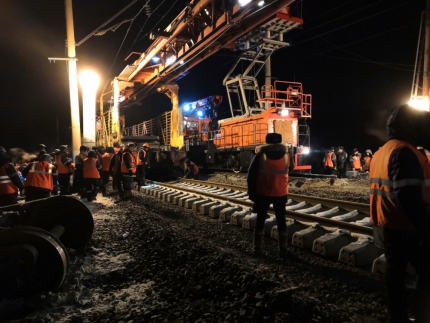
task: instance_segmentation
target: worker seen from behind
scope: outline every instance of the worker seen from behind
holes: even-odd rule
[[[85,186],[83,178],[83,163],[86,158],[88,158],[88,155],[89,147],[88,147],[84,145],[79,147],[79,155],[75,155],[75,168],[73,178],[73,191],[81,193],[85,188]]]
[[[363,158],[364,171],[369,172],[370,170],[370,165],[373,155],[371,150],[369,149],[367,149]]]
[[[141,187],[142,186],[146,186],[145,172],[145,168],[148,163],[148,158],[150,145],[148,143],[144,143],[142,147],[139,150],[137,154],[137,169],[136,173],[138,185],[137,188],[139,192]]]
[[[60,150],[57,154],[57,165],[58,179],[60,187],[60,195],[70,195],[70,181],[72,173],[72,159],[68,155],[67,151],[68,147],[67,145],[61,145]]]
[[[25,187],[25,197],[26,202],[50,197],[52,192],[56,193],[58,190],[57,186],[58,176],[56,168],[52,163],[52,157],[48,154],[43,155],[39,154],[36,160],[32,161],[24,170],[22,175],[27,179],[24,183]]]
[[[4,148],[0,147],[0,165],[0,206],[6,206],[10,205],[17,204],[18,194],[18,189],[22,197],[24,190],[24,185],[20,179],[18,174],[15,168],[11,162]]]
[[[98,160],[96,151],[93,150],[88,153],[88,158],[85,159],[83,163],[83,176],[86,190],[85,192],[85,196],[89,202],[92,202],[97,196],[99,188],[99,180],[100,176],[99,171],[102,167]]]
[[[407,299],[405,284],[408,263],[414,268],[418,275],[417,288],[412,310],[417,323],[430,322],[430,215],[429,211],[430,201],[430,164],[426,157],[415,148],[416,146],[430,147],[430,112],[417,110],[405,105],[393,109],[387,121],[388,142],[376,152],[372,159],[370,167],[370,217],[373,225],[375,245],[385,250],[386,264],[385,282],[391,322],[409,322],[408,318]]]
[[[325,153],[325,156],[323,161],[326,174],[331,175],[333,175],[335,170],[337,169],[335,150],[335,148],[331,146],[330,150]]]
[[[113,181],[112,186],[113,190],[118,190],[120,197],[124,197],[124,191],[122,183],[121,164],[123,151],[125,146],[124,144],[121,144],[118,151],[115,154],[111,161],[110,168],[109,168],[112,173],[113,179]]]
[[[193,178],[195,179],[199,171],[199,170],[196,164],[191,161],[187,158],[184,161],[184,174],[185,174],[184,178]]]
[[[352,170],[357,171],[361,171],[362,169],[361,153],[359,153],[357,148],[354,148],[353,151],[352,155],[350,157],[350,162]]]
[[[346,164],[348,156],[348,155],[345,151],[343,146],[339,146],[337,151],[336,158],[336,162],[338,174],[338,178],[344,178],[346,173]]]
[[[288,186],[288,173],[294,169],[292,157],[287,147],[282,144],[282,135],[277,133],[271,133],[266,135],[266,145],[259,147],[258,151],[253,160],[248,171],[247,182],[249,199],[254,201],[253,210],[257,215],[257,221],[254,233],[253,251],[257,255],[261,253],[261,246],[264,233],[264,223],[270,206],[272,203],[276,215],[279,237],[279,253],[280,257],[284,257],[288,255],[287,246],[287,228],[285,220],[285,207],[287,202]]]
[[[113,147],[107,147],[106,151],[102,156],[102,169],[101,173],[102,181],[102,193],[103,197],[107,196],[107,185],[109,181],[110,172],[110,168],[111,162],[115,152]]]
[[[133,155],[133,152],[135,148],[135,143],[129,143],[127,147],[122,154],[121,168],[122,180],[124,188],[124,199],[129,200],[132,196],[132,190],[131,192],[133,180],[136,176],[136,161]]]

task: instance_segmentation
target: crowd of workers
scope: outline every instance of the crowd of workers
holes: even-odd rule
[[[353,171],[364,172],[369,172],[372,158],[373,158],[373,154],[371,150],[367,149],[364,156],[359,152],[357,148],[354,148],[351,154],[348,159],[348,154],[345,150],[343,146],[340,146],[336,149],[333,147],[326,151],[323,158],[322,163],[326,174],[331,175],[336,174],[338,178],[342,178],[346,177],[346,170],[349,169]]]
[[[121,200],[129,200],[132,196],[132,183],[137,180],[137,190],[146,185],[145,176],[145,167],[148,163],[148,152],[151,146],[145,142],[136,152],[134,143],[125,144],[115,143],[113,147],[93,147],[81,146],[74,162],[69,156],[67,145],[62,145],[49,154],[46,151],[46,145],[39,144],[39,152],[36,157],[21,164],[14,164],[4,148],[0,146],[0,206],[12,205],[18,203],[18,194],[25,197],[26,202],[38,199],[50,197],[52,195],[69,195],[76,192],[83,198],[93,201],[99,192],[100,188],[103,196],[107,194],[107,186],[112,175],[113,190],[118,190]],[[73,182],[70,181],[73,174]]]

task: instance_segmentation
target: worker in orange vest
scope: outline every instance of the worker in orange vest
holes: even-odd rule
[[[107,187],[109,180],[110,172],[109,167],[110,169],[111,162],[115,152],[113,147],[107,147],[107,148],[106,152],[102,155],[102,169],[101,173],[102,181],[102,195],[105,197],[107,194]]]
[[[187,158],[186,158],[184,162],[184,171],[185,175],[184,178],[193,178],[195,179],[199,171],[199,170],[198,166]]]
[[[407,298],[405,286],[408,262],[414,268],[418,275],[416,298],[414,305],[416,322],[430,322],[430,207],[430,165],[426,156],[418,151],[415,147],[419,146],[430,147],[430,113],[403,105],[393,110],[387,121],[388,142],[376,152],[372,159],[370,167],[370,219],[373,224],[374,240],[375,245],[385,250],[386,266],[385,282],[391,322],[408,322]]]
[[[50,197],[52,191],[58,190],[57,185],[58,176],[56,168],[52,163],[52,159],[50,155],[46,154],[43,155],[39,154],[36,160],[30,163],[23,171],[23,176],[27,179],[24,183],[25,189],[26,202]]]
[[[24,192],[24,185],[20,179],[18,174],[15,168],[11,162],[7,154],[5,149],[1,146],[0,153],[0,206],[5,206],[10,205],[17,204],[18,190],[19,190],[21,197]]]
[[[134,155],[133,157],[133,152],[135,148],[135,143],[129,143],[127,147],[122,154],[121,166],[121,170],[122,180],[124,188],[124,199],[129,200],[132,196],[132,190],[131,192],[133,180],[136,176],[136,161]]]
[[[137,190],[140,191],[141,186],[146,186],[145,173],[145,168],[147,164],[148,166],[148,158],[150,146],[148,143],[144,143],[139,151],[136,155],[137,165],[137,169],[136,173],[138,185],[137,186]]]
[[[60,195],[70,195],[70,181],[72,173],[72,159],[68,155],[67,151],[68,147],[67,145],[61,145],[60,150],[57,154],[57,166],[56,164],[58,175],[58,180],[60,187]]]
[[[336,159],[335,148],[331,146],[330,150],[325,153],[325,156],[323,161],[326,174],[333,175],[335,170],[337,169],[337,163]]]
[[[266,145],[260,147],[252,162],[248,171],[247,182],[249,199],[254,201],[253,212],[257,213],[257,221],[254,233],[253,252],[258,256],[261,252],[261,246],[264,233],[264,225],[269,208],[272,203],[275,213],[278,227],[279,239],[279,256],[283,258],[288,255],[287,244],[287,229],[285,217],[285,207],[287,202],[288,186],[288,173],[294,169],[292,157],[287,147],[282,144],[282,135],[277,133],[270,133],[266,135]]]
[[[369,149],[368,148],[365,152],[365,156],[363,157],[364,167],[364,171],[368,172],[370,171],[370,167],[371,161],[373,157],[372,151]]]
[[[357,171],[362,171],[362,162],[361,157],[362,157],[361,153],[359,153],[357,148],[354,148],[353,151],[352,155],[350,157],[350,162],[352,170]]]
[[[85,186],[83,178],[83,161],[87,158],[88,158],[89,147],[88,147],[84,145],[79,147],[79,155],[75,155],[75,169],[73,173],[73,191],[75,192],[79,192],[80,195],[85,189]]]
[[[83,176],[86,189],[85,196],[89,202],[92,202],[97,196],[99,188],[99,180],[100,176],[99,171],[102,167],[98,160],[96,151],[90,151],[88,154],[88,158],[85,159],[83,163]]]
[[[115,154],[111,161],[111,163],[109,169],[111,172],[113,177],[112,188],[114,190],[118,190],[120,197],[124,197],[124,191],[122,183],[121,167],[122,155],[125,145],[121,143],[119,151],[115,153]]]
[[[115,142],[114,145],[114,152],[117,153],[121,150],[121,144],[119,142]]]

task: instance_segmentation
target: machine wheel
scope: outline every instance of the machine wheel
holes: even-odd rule
[[[234,158],[232,161],[232,165],[231,170],[235,173],[240,173],[242,171],[242,167],[240,163],[240,160],[238,158]]]

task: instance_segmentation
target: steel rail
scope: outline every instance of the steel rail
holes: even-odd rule
[[[370,211],[370,204],[361,203],[339,200],[324,198],[313,196],[289,193],[288,197],[295,201],[300,202],[305,201],[313,205],[320,204],[330,208],[334,207],[338,207],[345,210],[351,211],[356,210],[361,213],[369,215]],[[247,187],[243,186],[234,185],[223,183],[219,183],[186,179],[178,179],[182,182],[197,184],[207,186],[215,186],[221,188],[243,191],[247,191]]]
[[[286,210],[286,217],[290,219],[307,222],[316,223],[334,228],[345,229],[355,233],[369,235],[373,235],[373,229],[368,227],[357,225],[352,223],[325,218],[289,210]],[[253,202],[248,200],[239,199],[234,197],[224,196],[207,192],[194,188],[178,186],[178,183],[165,183],[152,181],[153,184],[177,190],[184,191],[198,195],[220,200],[227,201],[232,203],[249,207],[253,207]],[[182,180],[179,182],[186,182],[200,184],[205,184],[201,182],[193,180]],[[215,186],[222,188],[230,188],[231,190],[232,185],[222,185],[220,186],[214,183]],[[335,206],[339,207],[339,203],[345,202],[347,201],[336,201],[340,202]],[[270,215],[274,215],[273,212],[269,212]],[[305,199],[308,196],[301,196]],[[328,200],[334,202],[337,200]],[[269,208],[273,211],[273,207]],[[210,186],[209,184],[204,186]]]

